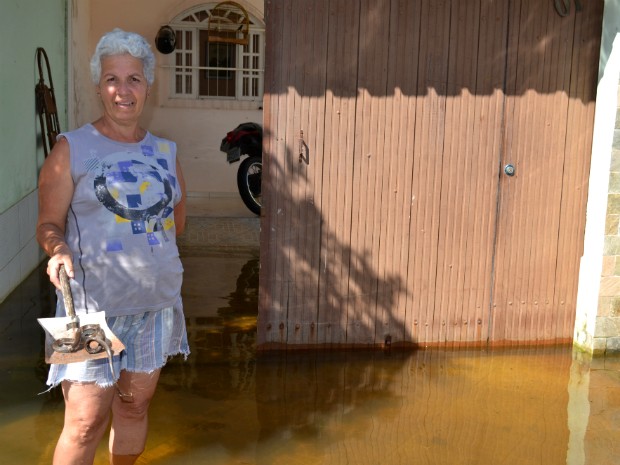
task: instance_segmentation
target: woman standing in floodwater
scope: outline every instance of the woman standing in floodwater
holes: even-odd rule
[[[112,359],[118,379],[114,379],[106,358],[68,364],[51,365],[48,382],[51,387],[61,384],[65,402],[65,423],[53,456],[55,465],[92,464],[97,446],[107,430],[111,416],[110,463],[114,465],[133,464],[144,450],[148,427],[148,408],[158,382],[160,371],[170,356],[189,353],[181,298],[182,268],[176,241],[185,224],[185,186],[174,143],[153,135],[138,124],[153,82],[155,58],[147,41],[140,35],[116,29],[101,38],[91,61],[91,74],[104,111],[100,118],[76,130],[60,134],[41,171],[39,185],[39,213],[36,239],[50,257],[47,270],[53,284],[59,289],[59,269],[63,264],[69,277],[77,315],[105,310],[108,326],[127,348]],[[133,399],[127,403],[116,393],[115,384]],[[63,300],[58,298],[57,316],[66,316]]]

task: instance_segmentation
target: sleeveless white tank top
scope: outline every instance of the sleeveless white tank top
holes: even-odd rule
[[[75,189],[67,218],[66,240],[73,253],[75,277],[71,284],[75,309],[78,314],[104,310],[107,316],[131,315],[173,306],[180,297],[183,270],[177,247],[173,208],[182,199],[176,172],[176,144],[148,133],[140,143],[123,143],[112,140],[99,133],[91,123],[80,128],[58,135],[66,138],[70,148],[71,172]]]

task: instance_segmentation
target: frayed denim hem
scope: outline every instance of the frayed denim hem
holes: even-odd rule
[[[132,373],[141,373],[150,374],[161,369],[167,364],[169,360],[179,355],[183,355],[183,360],[186,361],[191,353],[188,347],[170,354],[166,354],[161,364],[147,370],[133,369],[126,367],[122,368],[118,373],[117,377],[113,382],[106,378],[105,380],[96,380],[74,379],[70,376],[64,375],[60,375],[61,371],[67,372],[63,369],[63,365],[58,366],[54,365],[50,365],[50,372],[47,383],[49,388],[39,393],[39,395],[48,393],[53,389],[58,386],[64,381],[68,381],[74,383],[78,383],[87,384],[92,383],[103,389],[113,387],[118,380],[121,371],[126,371]],[[109,371],[109,363],[107,358],[97,360],[105,360]],[[54,381],[51,380],[52,372],[55,372]],[[86,363],[84,362],[75,362],[78,363]]]

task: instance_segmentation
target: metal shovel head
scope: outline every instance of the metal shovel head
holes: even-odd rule
[[[104,350],[95,354],[91,354],[83,347],[73,352],[59,352],[54,350],[52,346],[53,341],[67,337],[70,337],[71,330],[66,329],[71,321],[71,317],[55,317],[53,318],[39,318],[38,321],[46,332],[45,357],[45,363],[64,364],[107,357],[107,352]],[[118,354],[126,348],[123,343],[116,337],[108,326],[105,317],[105,312],[101,311],[78,316],[81,326],[96,324],[104,331],[106,339],[110,341],[109,345],[114,355]]]

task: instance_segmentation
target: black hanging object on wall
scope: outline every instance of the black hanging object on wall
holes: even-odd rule
[[[175,49],[176,43],[176,36],[174,30],[169,26],[162,26],[159,30],[156,36],[155,40],[155,44],[158,51],[163,54],[168,54],[172,53]]]
[[[39,80],[35,87],[35,100],[40,124],[43,149],[46,158],[56,142],[56,136],[61,132],[60,128],[50,66],[47,54],[43,48],[40,47],[36,49],[36,57],[39,74]],[[45,82],[45,72],[49,81],[49,87]]]

